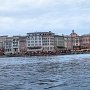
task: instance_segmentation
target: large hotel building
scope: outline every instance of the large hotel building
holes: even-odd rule
[[[50,32],[37,32],[31,33],[27,33],[27,40],[26,38],[27,44],[27,51],[54,51],[54,36],[55,34],[49,31]]]

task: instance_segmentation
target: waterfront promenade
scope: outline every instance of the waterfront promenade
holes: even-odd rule
[[[21,53],[17,53],[11,54],[13,53],[7,54],[1,54],[2,57],[22,57],[35,56],[50,56],[63,55],[67,55],[80,54],[90,54],[90,51],[82,51],[78,50],[80,51],[61,51],[63,52],[60,51],[56,52],[58,51],[54,52],[49,51],[51,52],[33,52]]]

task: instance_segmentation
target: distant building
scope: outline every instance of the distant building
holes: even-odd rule
[[[43,51],[54,51],[55,50],[54,47],[54,36],[55,34],[50,31],[48,32],[43,32],[42,35],[42,43]]]
[[[80,36],[73,31],[75,30],[72,30],[72,33],[70,35],[72,44],[73,50],[80,50]]]
[[[54,33],[50,32],[36,32],[32,33],[27,33],[27,51],[35,51],[33,52],[38,51],[53,51],[54,49]]]
[[[7,37],[5,41],[4,40],[4,44],[5,54],[11,54],[12,53],[13,54],[18,53],[16,54],[21,53],[22,53],[27,51],[26,42],[26,36],[15,36],[11,37]]]
[[[3,42],[0,42],[0,48],[5,48],[3,46]]]
[[[12,49],[13,47],[12,53],[19,53],[20,52],[19,47],[19,37],[21,36],[13,36],[12,43]]]
[[[4,43],[6,39],[8,36],[0,36],[0,55],[3,55],[5,51],[5,48]]]
[[[81,47],[83,50],[86,49],[90,49],[90,34],[85,34],[87,35],[82,35],[81,38]]]
[[[71,36],[66,35],[65,37],[64,35],[64,46],[66,50],[72,50],[73,48],[72,44],[72,40]]]
[[[41,33],[37,32],[39,33],[36,32],[34,33],[27,33],[27,37],[26,41],[27,45],[27,51],[42,51],[43,47],[42,49],[42,37]]]
[[[69,50],[80,50],[81,49],[80,44],[80,36],[73,31],[75,30],[72,30],[72,33],[70,35],[64,36],[64,44],[66,49]]]
[[[56,35],[54,37],[54,43],[55,49],[56,51],[65,50],[64,41],[64,36]]]
[[[46,32],[37,32],[27,33],[27,35],[25,36],[15,36],[11,37],[5,36],[0,36],[0,55],[3,55],[4,53],[7,54],[19,54],[19,55],[21,54],[30,55],[28,54],[33,55],[35,54],[38,55],[36,54],[40,55],[51,54],[49,55],[57,53],[56,54],[63,52],[67,52],[66,53],[70,51],[75,51],[90,50],[90,34],[80,36],[72,30],[72,33],[69,35],[65,35],[59,36],[61,35],[55,35],[55,33],[50,32],[52,31]],[[56,52],[56,51],[60,51],[61,52]]]
[[[13,37],[7,37],[5,41],[4,40],[4,44],[5,54],[9,54],[13,52],[13,45],[12,40],[13,42]]]
[[[6,39],[8,36],[7,35],[5,36],[0,36],[0,47],[3,47],[4,49],[4,43]]]
[[[26,40],[26,36],[20,36],[19,39],[19,50],[21,54],[24,54],[27,50]]]

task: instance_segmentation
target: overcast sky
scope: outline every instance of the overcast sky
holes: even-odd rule
[[[51,31],[57,34],[70,34],[73,28],[78,34],[85,34],[90,33],[90,0],[0,0],[0,35],[27,35],[25,34],[30,32],[47,31]]]

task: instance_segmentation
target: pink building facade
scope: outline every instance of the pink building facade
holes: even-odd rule
[[[90,49],[90,34],[86,34],[88,35],[82,35],[81,38],[81,44],[82,50],[89,49]]]
[[[65,37],[65,48],[69,50],[80,50],[80,36],[73,31],[75,30],[72,30],[72,33],[70,35],[66,36]]]

